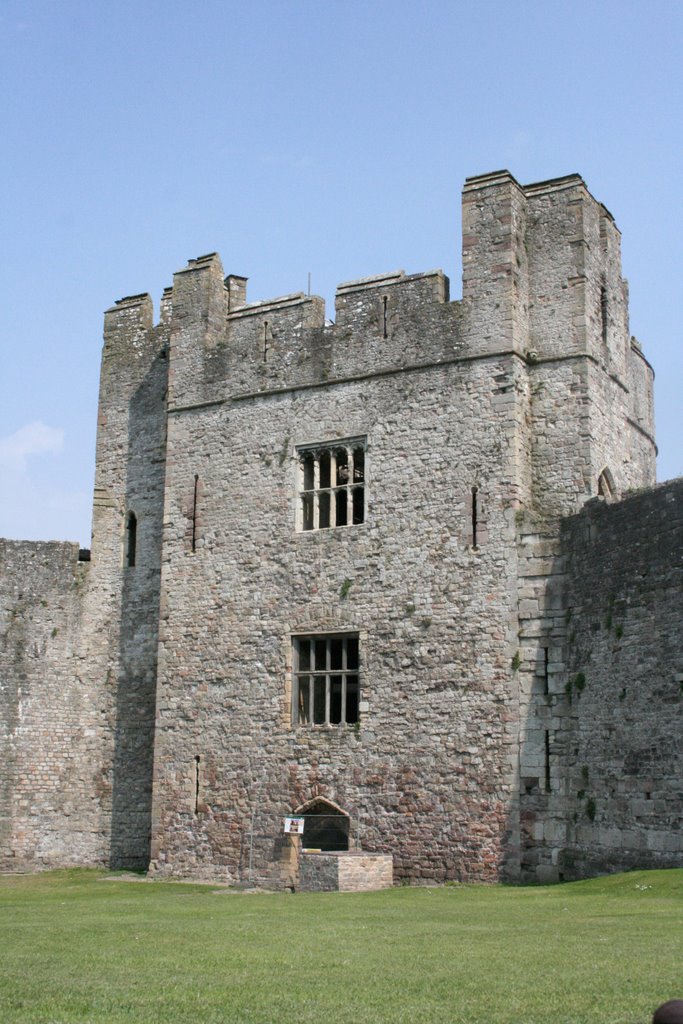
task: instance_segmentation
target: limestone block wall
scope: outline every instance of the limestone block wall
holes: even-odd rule
[[[339,866],[339,891],[367,891],[391,887],[393,883],[393,859],[391,855],[374,854],[355,854],[340,857]]]
[[[299,888],[303,891],[340,891],[345,892],[368,891],[391,887],[393,883],[392,856],[379,854],[366,854],[358,852],[340,853],[308,853],[304,852],[300,854],[299,869]]]
[[[88,562],[79,562],[77,544],[1,541],[0,546],[0,784],[0,865],[5,869],[25,870],[74,864],[95,864],[107,861],[111,810],[106,758],[109,708],[102,681],[89,678],[89,664],[84,644],[84,599],[91,567]]]

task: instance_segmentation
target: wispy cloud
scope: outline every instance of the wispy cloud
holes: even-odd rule
[[[0,438],[0,466],[21,473],[25,472],[27,459],[33,456],[47,454],[57,454],[63,450],[64,442],[64,429],[47,426],[41,420],[36,420],[20,428],[12,434]]]

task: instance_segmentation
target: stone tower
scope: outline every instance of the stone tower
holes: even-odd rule
[[[98,835],[74,859],[153,868],[157,873],[283,882],[291,843],[281,835],[284,815],[306,814],[309,842],[325,843],[319,821],[330,816],[334,843],[393,856],[396,876],[418,880],[570,877],[621,863],[671,863],[681,856],[671,823],[681,814],[680,798],[666,780],[681,769],[675,752],[660,761],[655,789],[667,819],[638,825],[618,800],[618,757],[641,749],[641,738],[629,731],[629,697],[607,696],[623,719],[610,754],[586,766],[589,722],[597,722],[615,651],[590,646],[597,599],[637,607],[641,591],[625,576],[613,590],[584,589],[586,546],[603,537],[587,563],[610,565],[616,542],[610,516],[622,509],[621,538],[633,535],[642,561],[656,563],[640,505],[618,500],[629,490],[653,487],[655,476],[651,370],[630,332],[616,224],[577,174],[524,187],[505,170],[468,179],[463,193],[463,294],[453,302],[443,272],[383,274],[339,286],[333,323],[326,319],[323,299],[298,293],[250,305],[243,276],[225,275],[216,253],[190,261],[165,292],[157,327],[148,295],[123,299],[106,313],[91,563],[83,566],[73,653],[91,702],[79,713],[84,734],[98,721],[81,790],[88,807],[83,831]],[[46,830],[38,816],[18,826],[16,792],[31,786],[12,772],[3,822],[6,848],[27,862],[29,837]],[[670,550],[683,546],[680,491],[649,491],[648,517],[667,503]],[[641,613],[650,621],[680,584],[662,569]],[[680,637],[668,649],[665,673],[683,672]],[[664,736],[673,719],[653,706],[651,728]],[[638,641],[640,653],[657,661],[644,627]],[[9,724],[3,742],[15,751],[16,728]],[[51,834],[60,832],[58,801],[52,809]],[[6,720],[14,722],[21,695],[14,694]],[[100,788],[85,797],[95,774]]]

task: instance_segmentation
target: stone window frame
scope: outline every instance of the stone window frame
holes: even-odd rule
[[[296,447],[297,462],[296,471],[296,532],[313,532],[361,525],[366,519],[366,466],[367,436],[355,436],[317,443],[302,444]]]
[[[328,729],[354,727],[359,723],[361,707],[360,635],[358,631],[345,630],[332,632],[310,632],[293,634],[291,638],[291,724],[295,727]]]

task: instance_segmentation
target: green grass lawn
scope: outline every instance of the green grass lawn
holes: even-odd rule
[[[245,894],[203,886],[107,880],[98,872],[75,871],[0,878],[0,1022],[55,1024],[167,1024],[214,1024],[237,1021],[258,1024],[517,1024],[648,1024],[653,1008],[666,999],[683,996],[683,870],[634,873],[559,886],[526,888],[486,887],[404,888],[366,894]]]

